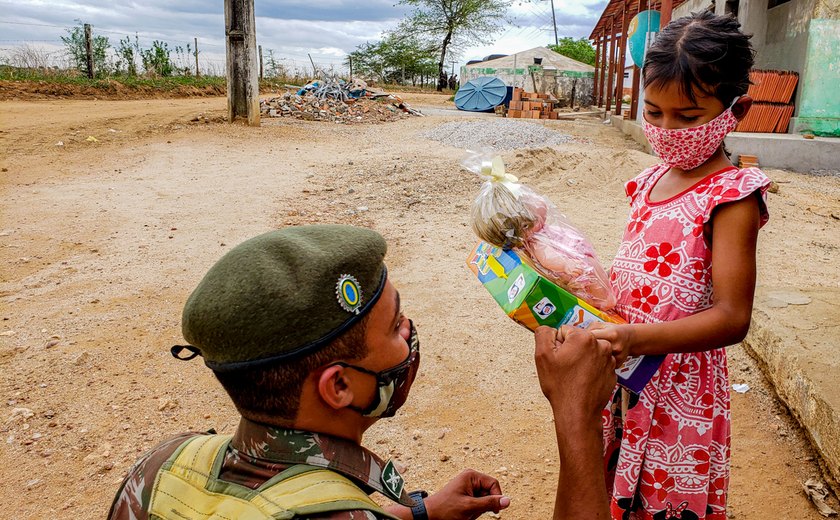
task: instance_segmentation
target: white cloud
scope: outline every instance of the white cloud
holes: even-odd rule
[[[60,36],[66,35],[65,29],[76,25],[76,20],[92,24],[95,34],[107,36],[114,46],[122,37],[138,35],[141,45],[149,47],[154,40],[166,41],[171,48],[191,44],[196,36],[199,40],[200,58],[224,66],[224,18],[222,2],[197,0],[155,0],[116,2],[97,0],[0,0],[0,29],[4,35],[0,47],[7,49],[25,42],[49,48],[61,48]],[[308,66],[308,55],[325,64],[341,64],[346,54],[363,42],[376,40],[385,31],[395,27],[408,10],[392,0],[282,0],[268,1],[256,0],[258,44],[295,66]],[[553,42],[554,36],[549,0],[514,0],[509,14],[513,22],[502,30],[492,45],[477,45],[461,51],[461,62],[495,53],[506,54]],[[559,36],[587,37],[606,4],[606,0],[554,0]]]

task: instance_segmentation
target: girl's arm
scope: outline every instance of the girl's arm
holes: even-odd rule
[[[708,309],[688,317],[668,322],[649,324],[633,324],[609,326],[593,331],[597,338],[611,341],[620,363],[628,356],[705,351],[738,343],[745,337],[750,324],[756,277],[756,247],[760,216],[758,199],[754,195],[741,200],[721,205],[714,210],[712,221],[712,263],[713,305]]]

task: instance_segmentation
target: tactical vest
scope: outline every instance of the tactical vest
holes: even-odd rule
[[[171,455],[158,472],[151,495],[149,514],[150,520],[220,520],[227,519],[258,520],[271,519],[284,520],[331,512],[353,510],[368,510],[380,517],[399,520],[388,514],[365,493],[344,476],[326,469],[303,464],[293,466],[275,476],[256,489],[220,480],[219,475],[231,435],[204,435],[188,439]]]

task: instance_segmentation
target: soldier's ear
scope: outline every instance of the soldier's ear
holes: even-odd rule
[[[317,385],[319,396],[326,405],[337,410],[349,406],[353,401],[353,393],[347,380],[348,372],[346,368],[339,365],[332,365],[324,370],[318,378]]]

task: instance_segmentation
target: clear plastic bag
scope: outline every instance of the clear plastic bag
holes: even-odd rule
[[[538,271],[554,283],[601,310],[608,311],[614,307],[616,299],[609,285],[608,278],[596,255],[591,243],[582,232],[569,222],[563,214],[547,199],[519,182],[515,176],[506,173],[502,159],[488,149],[471,155],[462,163],[464,167],[485,179],[471,207],[471,223],[473,231],[481,240],[505,249],[514,249],[527,257]]]

